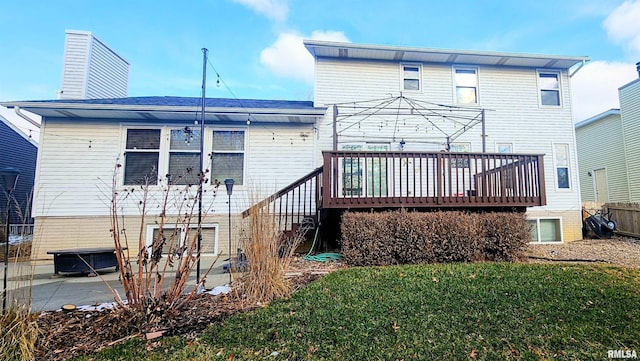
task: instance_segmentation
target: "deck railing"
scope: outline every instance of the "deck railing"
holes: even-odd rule
[[[414,152],[356,151],[327,151],[323,153],[324,162],[322,208],[431,207],[517,207],[540,206],[546,204],[542,155],[491,153]]]
[[[276,217],[276,225],[280,231],[291,231],[301,224],[304,218],[313,217],[317,222],[317,213],[321,202],[322,176],[323,167],[319,167],[301,178],[259,202],[254,205],[242,213],[243,218],[247,217],[253,212],[255,212],[264,207],[268,207],[268,212]]]

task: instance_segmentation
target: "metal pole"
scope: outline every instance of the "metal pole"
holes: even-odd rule
[[[229,282],[231,285],[232,281],[232,263],[231,246],[231,242],[232,238],[231,233],[232,233],[231,226],[231,194],[229,194],[228,197],[228,218],[229,228],[228,232],[229,234],[228,238],[229,254]]]
[[[486,153],[486,138],[485,119],[485,109],[482,109],[481,114],[482,135],[482,152],[485,153]]]
[[[6,213],[7,211],[6,217],[5,240],[4,267],[3,292],[3,313],[5,313],[7,309],[6,305],[7,301],[7,278],[8,274],[9,252],[9,238],[10,216],[10,207],[11,203],[10,202],[11,192],[7,192],[7,202]]]
[[[202,47],[203,55],[203,68],[202,91],[200,131],[200,168],[199,175],[198,198],[198,216],[197,239],[197,269],[196,280],[197,284],[200,284],[201,253],[202,231],[202,206],[203,184],[205,178],[204,171],[204,135],[206,88],[206,69],[208,49]]]

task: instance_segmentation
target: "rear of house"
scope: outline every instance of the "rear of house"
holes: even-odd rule
[[[461,208],[477,210],[524,208],[533,226],[533,242],[571,241],[581,238],[581,220],[576,151],[571,113],[569,69],[589,58],[442,50],[306,41],[305,45],[315,59],[315,102],[236,99],[207,99],[205,106],[205,132],[199,131],[200,98],[154,97],[18,102],[2,103],[9,107],[17,106],[43,116],[40,159],[37,171],[34,210],[36,230],[34,258],[44,258],[51,249],[106,246],[112,244],[109,213],[112,190],[135,193],[119,205],[132,235],[141,234],[148,245],[158,231],[158,196],[167,190],[188,203],[190,198],[179,191],[189,184],[198,183],[192,169],[199,169],[200,143],[203,147],[205,169],[209,169],[203,199],[207,212],[203,225],[203,253],[228,253],[238,246],[242,212],[269,194],[280,201],[276,214],[296,213],[298,217],[287,225],[291,230],[303,218],[322,209],[384,209],[405,207],[422,209]],[[145,222],[140,217],[139,180],[151,180],[152,201]],[[230,207],[224,188],[216,189],[215,182],[230,178],[236,180]],[[178,214],[178,205],[171,204],[169,214]],[[231,249],[222,241],[233,238]],[[167,188],[168,180],[180,184]],[[227,225],[230,212],[233,225]]]
[[[587,57],[572,57],[381,46],[315,41],[305,41],[305,45],[315,58],[315,106],[336,106],[333,115],[330,111],[318,124],[318,144],[321,149],[387,151],[465,152],[542,155],[544,159],[543,185],[546,190],[546,205],[529,207],[526,212],[534,227],[533,242],[581,240],[580,199],[576,151],[571,111],[570,86],[570,69],[587,61]],[[461,167],[455,166],[457,171],[466,168],[467,162]],[[459,115],[466,110],[466,116]]]

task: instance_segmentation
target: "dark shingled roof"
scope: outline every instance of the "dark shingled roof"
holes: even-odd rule
[[[31,103],[48,103],[52,104],[61,103],[94,104],[122,105],[135,106],[181,106],[192,107],[201,106],[201,98],[197,97],[154,96],[146,97],[109,98],[105,99],[71,99],[51,100],[29,101]],[[272,109],[314,109],[313,101],[264,100],[254,99],[206,98],[205,107],[234,108],[242,108],[255,109],[259,108]]]

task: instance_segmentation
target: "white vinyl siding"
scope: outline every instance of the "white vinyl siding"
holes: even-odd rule
[[[626,161],[623,138],[622,125],[620,115],[613,114],[583,126],[577,127],[575,131],[578,157],[578,169],[580,184],[581,198],[583,202],[596,202],[594,170],[606,167],[609,196],[609,202],[629,202],[629,189],[627,180]]]
[[[482,85],[481,94],[482,107],[491,110],[486,112],[487,149],[491,149],[491,143],[511,143],[518,153],[544,154],[544,171],[547,201],[547,206],[529,208],[527,213],[562,213],[564,227],[563,240],[573,240],[581,237],[580,223],[572,220],[580,217],[580,197],[577,185],[577,158],[575,153],[574,130],[569,87],[570,83],[567,71],[551,71],[559,76],[559,93],[561,106],[540,107],[538,80],[538,69],[532,68],[506,67],[478,65],[478,84]],[[398,62],[342,60],[316,58],[315,106],[330,106],[336,103],[387,98],[400,95],[396,87],[401,81]],[[455,98],[452,65],[436,64],[422,64],[423,90],[418,93],[402,92],[404,96],[423,102],[451,104]],[[556,179],[553,152],[553,143],[563,143],[569,145],[569,175],[572,188],[556,191]],[[330,107],[325,117],[318,122],[317,133],[319,150],[332,150],[332,112]],[[482,150],[482,139],[479,126],[455,139],[455,142],[470,143],[472,150]],[[362,140],[380,134],[380,122],[364,122],[358,130]],[[405,149],[413,151],[436,151],[445,150],[442,145],[406,142]],[[395,148],[404,135],[400,132],[391,148]],[[338,150],[343,143],[355,140],[338,138]],[[317,151],[315,164],[321,165],[321,155]],[[400,129],[415,135],[415,129]]]
[[[128,91],[129,65],[127,61],[90,33],[85,31],[66,31],[62,87],[59,99],[85,99],[108,98],[127,97]]]

